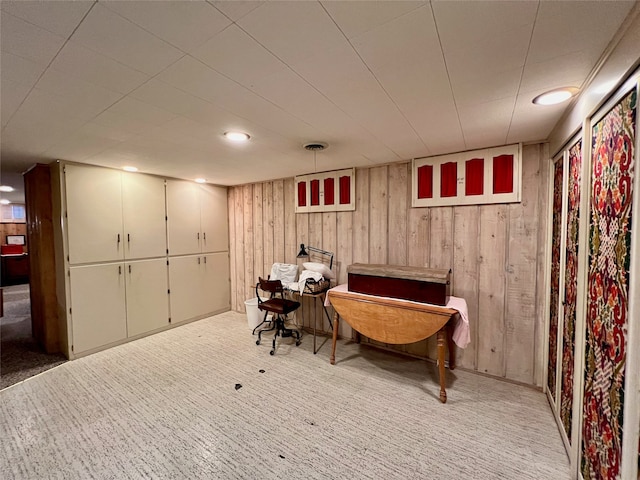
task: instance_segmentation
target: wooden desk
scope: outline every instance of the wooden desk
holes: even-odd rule
[[[451,327],[450,319],[458,312],[454,309],[418,303],[341,291],[330,290],[328,293],[330,302],[334,309],[333,339],[330,363],[335,365],[335,353],[339,320],[341,316],[356,331],[374,340],[391,344],[404,344],[416,342],[437,334],[440,389],[440,402],[446,403],[445,341],[448,337],[450,368],[454,368],[455,362],[453,343],[450,334],[447,335],[447,326]]]

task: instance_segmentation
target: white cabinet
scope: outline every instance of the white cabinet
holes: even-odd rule
[[[202,276],[201,289],[201,294],[204,300],[205,313],[218,311],[230,308],[230,283],[229,260],[228,252],[222,252],[212,253],[204,255],[201,267]]]
[[[201,252],[218,252],[227,251],[229,247],[228,219],[227,200],[227,188],[208,185],[201,187],[200,203],[201,209]]]
[[[127,335],[125,300],[125,279],[122,263],[70,267],[70,286],[72,330],[72,348],[75,355],[102,346],[125,339]]]
[[[112,169],[77,165],[65,165],[65,174],[67,224],[69,248],[69,263],[74,264],[91,263],[127,259],[157,257],[166,255],[166,232],[164,179],[147,175],[131,174]]]
[[[166,258],[70,267],[71,305],[71,317],[73,321],[73,344],[75,355],[92,349],[161,328],[169,324],[168,284]]]
[[[170,307],[172,324],[220,311],[229,308],[230,302],[229,261],[228,252],[220,252],[203,255],[175,257],[169,258],[170,300]]]
[[[67,312],[69,356],[86,354],[107,346],[163,329],[171,323],[179,323],[226,310],[230,307],[227,194],[226,188],[93,166],[63,163],[52,169],[56,191],[53,199],[62,216],[56,236],[64,249],[64,277],[60,274],[55,278],[65,289],[65,302],[63,309]]]
[[[74,264],[120,260],[124,257],[122,213],[122,197],[121,172],[111,169],[70,165],[65,166],[66,203],[69,263]]]
[[[165,186],[162,178],[134,173],[122,172],[122,202],[124,255],[126,259],[147,258],[165,256],[167,247],[166,234]]]
[[[202,262],[201,256],[186,256],[182,257],[173,257],[169,259],[170,303],[170,310],[172,323],[177,323],[203,314],[205,310],[201,296],[200,277],[200,265]]]
[[[220,187],[208,185],[199,185],[192,182],[175,180],[167,180],[167,214],[168,246],[170,255],[185,255],[228,250],[227,192],[225,187]]]
[[[180,255],[196,253],[200,253],[200,186],[192,182],[173,180],[167,180],[166,194],[167,198],[167,212],[168,246],[170,255]]]
[[[127,335],[131,337],[152,331],[168,325],[169,317],[168,272],[166,258],[135,261],[125,263]]]

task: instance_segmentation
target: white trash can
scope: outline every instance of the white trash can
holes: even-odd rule
[[[264,313],[258,309],[258,298],[256,297],[247,300],[244,302],[246,310],[248,325],[251,330],[255,329],[261,323],[264,318]]]

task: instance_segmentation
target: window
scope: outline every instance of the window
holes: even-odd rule
[[[1,211],[2,222],[6,222],[10,223],[14,222],[19,223],[24,223],[26,220],[26,215],[25,206],[20,204],[11,204],[9,205],[3,205]]]

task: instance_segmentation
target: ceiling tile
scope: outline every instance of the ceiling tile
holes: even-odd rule
[[[510,98],[502,99],[484,103],[464,106],[458,108],[461,124],[467,148],[472,149],[483,148],[505,144],[514,107],[515,95]]]
[[[121,100],[102,113],[93,120],[93,123],[109,126],[116,126],[130,132],[140,133],[167,122],[173,118],[175,118],[175,114],[145,103],[135,99],[127,97]]]
[[[1,60],[0,77],[0,82],[12,82],[21,84],[29,87],[33,86],[46,67],[43,65],[7,52],[3,52]]]
[[[7,80],[2,80],[0,87],[0,95],[2,99],[0,112],[1,124],[3,128],[8,123],[12,116],[24,100],[31,89],[31,87],[27,85],[14,82]]]
[[[360,35],[378,27],[398,17],[413,11],[420,7],[428,4],[428,2],[420,1],[387,1],[365,2],[350,1],[344,2],[329,1],[321,3],[327,11],[347,38],[352,39]]]
[[[206,42],[231,24],[230,20],[224,16],[221,12],[208,2],[188,1],[166,1],[162,2],[109,0],[105,2],[101,1],[102,5],[124,17],[172,45],[186,52],[190,52]],[[188,28],[183,27],[188,24]]]
[[[192,55],[216,71],[249,88],[259,79],[280,71],[287,69],[286,65],[263,47],[237,26],[233,25],[222,32],[194,51]]]
[[[155,36],[144,30],[137,25],[97,3],[72,36],[72,40],[92,50],[103,54],[141,72],[154,75],[161,71],[184,55],[181,51]]]
[[[242,18],[244,16],[260,6],[265,2],[261,1],[251,1],[247,0],[239,1],[233,1],[224,0],[220,1],[213,1],[209,2],[230,19],[235,22]]]
[[[593,63],[593,59],[589,59],[584,52],[577,52],[552,58],[548,60],[536,63],[527,63],[524,70],[520,89],[520,93],[534,92],[541,90],[548,90],[561,87],[572,87],[581,88],[581,84],[591,71]]]
[[[4,0],[0,3],[2,11],[9,13],[43,29],[66,38],[70,35],[87,12],[95,2],[93,1],[76,0],[72,1],[32,1],[26,0],[12,1]]]
[[[384,90],[425,144],[416,144],[411,151],[411,156],[424,156],[430,153],[431,148],[442,149],[441,140],[445,136],[458,142],[463,141],[455,109],[455,105],[436,30],[430,8],[422,7],[395,19],[358,37],[354,42],[355,48],[379,83],[384,86]]]
[[[153,78],[131,92],[129,96],[137,99],[149,104],[173,113],[177,115],[185,115],[191,112],[196,112],[201,110],[207,104],[202,99]]]
[[[318,2],[265,2],[258,8],[252,11],[237,22],[239,26],[285,63],[293,64],[322,52],[333,49],[345,43],[346,39],[340,32],[333,21]]]
[[[534,24],[539,3],[537,0],[523,0],[494,2],[469,0],[464,1],[434,0],[431,2],[438,29],[444,44],[448,44],[460,50],[468,49],[480,42],[487,41],[501,32],[527,29]]]
[[[45,151],[45,154],[55,158],[62,158],[68,160],[80,162],[109,148],[120,142],[115,140],[106,138],[100,135],[93,135],[81,130],[64,137],[61,141],[56,143]]]
[[[92,51],[82,46],[70,41],[65,46],[50,67],[65,74],[72,72],[74,76],[99,86],[125,94],[139,86],[147,80],[149,76],[122,64],[110,58]]]
[[[273,132],[286,135],[297,135],[309,128],[304,124],[275,105],[196,60],[190,57],[185,57],[156,77],[160,80],[206,100],[223,109],[239,117],[247,119],[251,122],[269,129]]]
[[[558,56],[584,51],[588,52],[589,57],[595,62],[610,41],[612,33],[616,31],[622,21],[636,2],[630,1],[593,1],[565,2],[541,2],[529,54],[529,61],[535,63],[545,61]]]
[[[560,118],[566,107],[566,103],[552,106],[533,105],[531,96],[525,94],[518,97],[515,106],[512,122],[510,126],[507,138],[507,143],[537,141],[546,139],[552,129]]]
[[[2,12],[0,19],[0,41],[2,52],[8,52],[45,66],[48,65],[65,42],[65,38],[42,29],[20,19],[12,15]]]
[[[57,95],[40,90],[36,87],[31,91],[15,114],[12,121],[32,122],[34,127],[45,128],[66,123],[73,125],[77,128],[87,121],[95,114],[78,108],[77,104]]]
[[[48,69],[41,77],[36,86],[37,89],[60,97],[59,101],[63,101],[76,111],[79,117],[92,117],[100,113],[122,98],[122,94],[88,82],[52,69]]]
[[[451,80],[457,106],[475,105],[505,98],[514,98],[518,91],[523,73],[521,67],[498,72],[489,70],[473,75],[463,75],[453,76]]]
[[[507,2],[446,2],[434,1],[433,8],[436,22],[446,60],[447,66],[452,78],[477,74],[488,70],[499,72],[524,66],[534,24],[538,2],[525,1]]]

